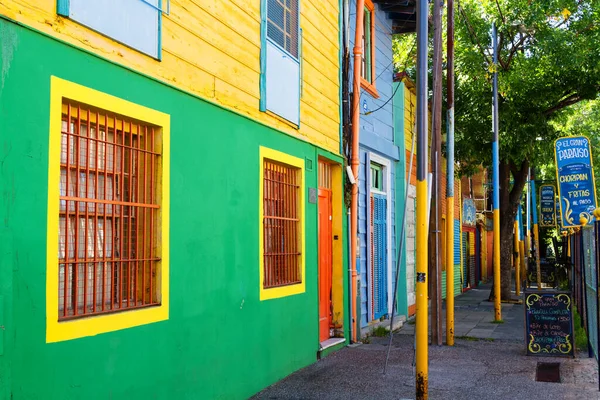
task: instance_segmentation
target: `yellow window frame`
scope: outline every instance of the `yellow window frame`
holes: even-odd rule
[[[305,257],[305,182],[305,171],[304,160],[276,150],[260,146],[259,151],[259,257],[259,295],[260,301],[284,297],[304,293],[306,288]],[[301,282],[296,284],[265,289],[264,286],[264,182],[264,159],[275,161],[300,169],[300,192],[299,204],[300,208],[301,250],[300,260],[301,266]]]
[[[46,298],[46,343],[65,341],[129,328],[169,319],[169,218],[170,184],[169,180],[170,152],[170,116],[155,110],[52,76],[51,81],[48,183],[47,251]],[[160,230],[157,246],[161,258],[158,278],[160,282],[160,305],[110,314],[85,317],[78,319],[58,322],[59,269],[58,256],[60,172],[62,108],[63,97],[108,111],[117,113],[161,127],[162,145],[160,174],[162,178],[157,187],[160,197]]]

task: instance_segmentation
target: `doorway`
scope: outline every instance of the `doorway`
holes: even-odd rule
[[[332,244],[333,240],[332,229],[332,222],[333,218],[332,207],[332,169],[331,165],[319,159],[318,184],[318,249],[319,259],[318,264],[319,296],[319,340],[322,342],[332,337],[333,323],[332,273]]]

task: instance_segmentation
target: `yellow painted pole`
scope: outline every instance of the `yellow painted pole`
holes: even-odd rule
[[[493,244],[494,252],[493,256],[494,260],[494,299],[495,317],[495,321],[501,321],[501,288],[500,265],[500,209],[493,209],[494,239]]]
[[[520,261],[520,271],[522,274],[526,274],[525,250],[525,245],[524,241],[521,240],[519,243]],[[518,287],[519,289],[522,280],[521,276],[519,276]],[[519,295],[519,292],[517,292],[517,295]]]
[[[449,347],[454,345],[454,228],[454,197],[447,196],[447,218],[448,218],[446,226],[447,230],[446,235],[446,319],[446,343]]]
[[[417,212],[416,239],[417,243],[416,256],[416,338],[417,394],[417,399],[427,399],[428,377],[428,344],[429,340],[428,329],[428,283],[427,279],[428,255],[427,236],[428,232],[427,227],[427,180],[417,181]]]
[[[428,265],[428,221],[427,214],[429,197],[427,184],[428,166],[428,107],[427,103],[428,87],[428,4],[426,0],[418,0],[416,5],[417,57],[416,69],[417,73],[416,87],[417,117],[416,121],[417,133],[417,158],[416,213],[416,327],[415,335],[416,349],[416,366],[415,387],[417,400],[428,400],[428,347],[429,343],[428,326],[428,281],[427,277]]]
[[[515,219],[514,226],[514,247],[513,254],[514,252],[515,280],[515,287],[516,295],[519,296],[520,294],[520,266],[519,235],[519,224],[517,219]]]
[[[535,250],[536,266],[537,286],[538,290],[542,288],[541,277],[541,269],[539,251],[539,228],[537,223],[534,223],[533,227],[534,229],[534,242]]]

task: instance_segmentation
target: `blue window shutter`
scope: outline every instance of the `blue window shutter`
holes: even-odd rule
[[[302,89],[302,82],[301,45],[302,41],[300,25],[300,7],[299,0],[292,0],[283,7],[281,3],[275,0],[261,0],[261,56],[260,95],[259,110],[264,111],[269,111],[289,121],[298,126],[300,125],[300,100]],[[283,15],[287,15],[284,20]]]
[[[462,250],[463,254],[463,266],[462,287],[465,288],[468,286],[468,269],[467,271],[468,263],[468,258],[467,260],[468,254],[467,248],[468,242],[468,232],[463,232]]]
[[[374,280],[374,285],[375,319],[382,317],[388,313],[387,306],[387,200],[384,196],[378,195],[373,195],[374,205]]]
[[[166,1],[168,11],[170,7],[169,0],[57,0],[57,13],[96,31],[114,40],[157,59],[161,58],[161,41],[162,5]]]

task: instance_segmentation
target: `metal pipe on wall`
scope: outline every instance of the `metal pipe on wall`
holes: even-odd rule
[[[354,179],[358,182],[359,168],[360,163],[359,156],[360,111],[360,84],[361,72],[360,67],[362,60],[363,49],[362,45],[364,10],[364,0],[357,0],[356,5],[356,17],[355,36],[353,52],[354,57],[353,66],[353,84],[352,107],[351,113],[352,117],[352,150],[350,163]],[[351,260],[350,258],[352,283],[351,288],[352,304],[352,324],[357,324],[357,306],[356,302],[357,286],[357,276],[356,265],[358,242],[358,184],[356,183],[352,186],[351,205]],[[352,337],[353,342],[357,342],[357,329],[355,325]]]

